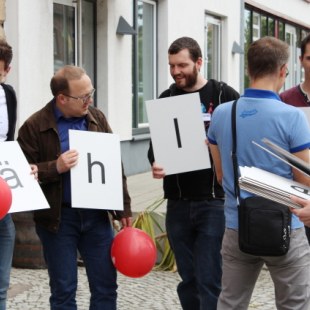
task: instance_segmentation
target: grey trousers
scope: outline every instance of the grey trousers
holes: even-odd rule
[[[286,255],[277,257],[259,257],[243,253],[239,250],[238,241],[238,231],[226,228],[222,245],[223,272],[222,281],[222,290],[218,301],[217,310],[244,310],[248,309],[249,304],[254,287],[264,263],[267,267],[274,283],[275,291],[276,306],[278,310],[310,310],[310,248],[306,237],[304,228],[292,230],[289,252]]]

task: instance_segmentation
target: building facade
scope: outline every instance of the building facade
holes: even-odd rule
[[[310,0],[286,0],[283,6],[283,1],[267,0],[148,0],[0,0],[0,24],[3,18],[5,35],[8,41],[13,46],[14,56],[9,81],[16,89],[19,103],[18,126],[32,113],[45,105],[51,98],[49,83],[54,71],[66,64],[73,64],[83,66],[93,80],[96,91],[94,104],[106,114],[114,132],[120,135],[123,160],[126,174],[131,175],[150,170],[146,155],[150,138],[148,123],[145,107],[145,100],[154,99],[173,82],[170,76],[167,58],[167,49],[172,41],[181,36],[191,36],[200,43],[204,54],[204,77],[223,80],[242,93],[247,84],[245,53],[249,44],[254,40],[265,35],[276,36],[288,42],[291,50],[290,73],[284,88],[295,85],[303,79],[303,73],[299,67],[300,41],[310,30]]]

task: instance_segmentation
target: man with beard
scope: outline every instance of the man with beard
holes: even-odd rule
[[[159,179],[163,178],[164,195],[167,200],[166,229],[171,247],[175,255],[178,271],[182,279],[177,288],[178,295],[183,309],[197,310],[202,309],[216,309],[217,300],[221,289],[221,257],[220,253],[224,227],[224,197],[223,190],[216,181],[213,168],[165,176],[165,168],[156,164],[151,143],[147,154],[152,167],[153,177]],[[170,73],[175,82],[159,96],[161,98],[199,92],[201,101],[201,105],[207,130],[212,113],[217,106],[224,102],[236,99],[240,96],[236,91],[224,83],[213,80],[207,80],[201,75],[200,70],[202,66],[202,55],[200,47],[194,39],[187,37],[181,37],[173,42],[169,48],[168,53]]]

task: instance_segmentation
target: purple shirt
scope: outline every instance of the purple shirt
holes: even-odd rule
[[[293,87],[281,93],[280,96],[281,100],[286,103],[293,106],[300,107],[309,107],[310,105],[310,100],[308,100],[307,96],[303,93],[300,87],[300,85]]]

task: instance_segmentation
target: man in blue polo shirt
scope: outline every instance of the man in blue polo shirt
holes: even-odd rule
[[[225,207],[226,227],[222,247],[223,266],[222,289],[218,303],[218,310],[235,309],[242,310],[248,309],[251,295],[262,266],[266,264],[275,285],[276,309],[310,309],[310,298],[309,294],[310,278],[310,252],[302,222],[294,215],[292,219],[292,227],[290,248],[287,254],[280,256],[257,256],[244,253],[238,247],[238,216],[237,201],[235,196],[233,166],[231,155],[232,145],[231,118],[232,102],[219,106],[214,112],[208,134],[211,151],[219,180],[222,184],[226,194]],[[281,102],[278,93],[285,81],[289,54],[288,44],[273,37],[265,37],[253,42],[248,51],[248,71],[250,79],[250,87],[238,101],[236,114],[237,152],[239,166],[254,166],[310,186],[310,178],[295,170],[290,168],[290,166],[255,146],[252,141],[260,142],[265,137],[309,163],[310,128],[302,111]],[[241,197],[244,198],[250,194],[241,190]]]

